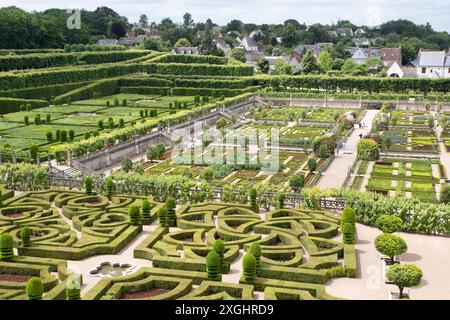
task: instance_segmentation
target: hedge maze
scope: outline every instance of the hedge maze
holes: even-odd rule
[[[40,281],[33,290],[33,299],[76,299],[79,295],[79,289],[66,290],[69,282],[81,277],[68,271],[66,260],[80,262],[89,256],[116,255],[136,238],[147,224],[152,226],[150,234],[134,247],[134,258],[146,260],[150,267],[137,268],[135,272],[125,276],[99,278],[95,285],[81,295],[82,299],[120,300],[139,299],[197,299],[206,300],[253,299],[257,296],[267,299],[337,299],[326,293],[325,284],[334,275],[329,271],[339,268],[344,276],[354,277],[357,273],[354,245],[341,243],[338,239],[339,220],[333,215],[326,212],[297,209],[283,209],[261,214],[251,210],[249,206],[237,204],[211,203],[177,206],[174,226],[169,227],[166,219],[158,220],[158,212],[166,211],[167,204],[158,203],[142,197],[128,196],[104,196],[69,190],[48,190],[35,192],[26,192],[14,197],[11,193],[5,192],[7,196],[0,211],[0,299],[31,299],[26,283],[36,276]],[[141,211],[143,204],[146,212],[150,206],[150,217],[143,220]],[[82,274],[81,278],[91,276]]]

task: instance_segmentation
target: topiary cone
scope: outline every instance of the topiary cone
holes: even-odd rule
[[[167,213],[167,222],[171,228],[176,226],[176,203],[174,199],[169,197],[170,198],[167,198],[165,205],[166,205]]]
[[[262,252],[259,244],[255,242],[253,243],[252,243],[249,249],[248,253],[254,256],[256,260],[256,275],[259,275],[260,273],[260,259]]]
[[[159,224],[164,227],[167,226],[167,209],[165,207],[161,207],[158,211],[158,216]]]
[[[351,224],[347,223],[345,223],[344,226],[342,233],[342,237],[344,245],[345,244],[354,244],[354,230]]]
[[[349,223],[355,230],[355,226],[356,220],[355,213],[354,209],[348,207],[344,209],[341,218],[341,222],[340,226],[341,228],[341,232],[343,232],[344,227],[345,223]]]
[[[12,236],[8,233],[4,233],[0,238],[0,259],[5,260],[11,260],[14,256],[13,248],[13,244],[14,244]]]
[[[255,279],[256,275],[256,259],[253,255],[248,253],[244,256],[243,261],[243,274],[246,281],[252,281]]]
[[[141,217],[140,215],[140,211],[139,207],[135,205],[130,205],[128,213],[129,213],[130,221],[131,225],[136,226],[138,226],[140,223]]]
[[[215,240],[213,244],[213,249],[218,255],[220,259],[220,267],[221,273],[224,273],[224,257],[225,247],[223,243],[220,239],[216,240]]]
[[[220,281],[221,279],[220,266],[220,258],[218,254],[214,251],[210,251],[207,256],[206,259],[206,264],[207,278],[210,280],[216,281]]]
[[[71,288],[67,287],[66,290],[66,299],[69,300],[81,300],[81,298],[80,289],[76,287]]]
[[[151,218],[150,215],[150,202],[148,200],[144,200],[142,203],[142,218],[148,222],[149,222]]]
[[[22,227],[20,234],[22,242],[22,246],[25,247],[30,247],[31,245],[30,237],[31,235],[31,231],[28,227],[24,227],[23,229]]]

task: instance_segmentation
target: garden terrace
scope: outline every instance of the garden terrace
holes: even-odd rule
[[[349,183],[349,187],[356,190],[365,190],[393,197],[405,197],[408,199],[417,199],[426,202],[437,202],[437,196],[440,192],[441,184],[445,182],[446,176],[445,171],[438,160],[429,161],[425,160],[416,160],[387,159],[375,162],[361,161],[355,166],[355,174],[353,178]]]
[[[210,165],[214,172],[213,180],[211,182],[213,186],[222,187],[227,185],[231,186],[247,188],[255,184],[269,184],[282,190],[289,191],[289,179],[295,174],[302,173],[306,176],[305,185],[310,182],[325,163],[325,159],[318,159],[316,171],[309,173],[306,164],[308,157],[307,153],[298,152],[280,151],[279,156],[279,163],[280,167],[277,171],[265,170],[259,166],[236,166],[232,164],[216,165]],[[209,166],[202,163],[202,159],[191,158],[191,164],[181,163],[174,158],[156,162],[146,162],[141,165],[144,170],[146,175],[179,176],[189,176],[194,182],[199,184],[206,181],[202,175],[202,171]],[[227,158],[226,150],[223,154],[223,159]],[[268,163],[270,163],[270,154],[268,154]]]
[[[436,135],[434,131],[426,130],[403,130],[389,129],[391,130],[381,131],[380,132],[381,137],[390,138],[391,144],[390,146],[382,145],[382,150],[391,153],[391,152],[408,153],[408,152],[415,153],[429,154],[434,153],[434,154],[439,152],[439,146]]]

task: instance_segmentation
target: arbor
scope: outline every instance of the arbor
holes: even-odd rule
[[[206,257],[206,266],[207,276],[208,280],[216,281],[220,281],[221,279],[220,264],[220,258],[218,254],[214,251],[210,251]]]
[[[84,179],[84,184],[86,193],[89,195],[93,194],[93,178],[89,176]]]
[[[0,237],[0,259],[3,260],[10,260],[14,257],[13,246],[13,240],[12,236],[8,233],[3,233]]]
[[[29,300],[42,300],[43,291],[43,287],[41,279],[38,277],[33,277],[28,280],[26,287],[26,293],[28,297]]]
[[[256,275],[256,258],[251,254],[249,253],[244,256],[243,261],[243,275],[245,280],[248,281],[252,281],[255,279]]]
[[[399,288],[399,298],[402,299],[404,298],[404,288],[410,288],[408,287],[418,286],[421,282],[423,275],[422,270],[417,266],[413,264],[396,264],[389,267],[386,274],[388,280],[394,284]]]
[[[131,205],[128,210],[129,218],[130,218],[130,222],[132,226],[138,226],[140,223],[141,218],[140,211],[139,207],[136,205]]]
[[[229,56],[239,61],[244,63],[246,62],[245,51],[241,48],[233,48],[230,52]]]
[[[302,62],[302,74],[316,74],[320,72],[320,68],[318,64],[317,63],[316,59],[313,54],[312,50],[309,49],[305,54],[303,57]]]
[[[384,233],[392,233],[403,230],[403,223],[402,219],[396,216],[392,215],[381,215],[376,221],[376,226]]]
[[[132,162],[129,158],[125,157],[126,158],[123,158],[121,165],[122,170],[128,173],[132,168],[133,167],[133,163]]]
[[[385,233],[380,235],[376,238],[374,243],[377,251],[384,255],[389,257],[392,264],[394,261],[394,257],[402,254],[407,251],[407,245],[405,241],[399,236],[387,233]]]
[[[305,177],[303,173],[297,173],[299,174],[294,174],[289,180],[289,187],[296,191],[304,187],[305,179]]]

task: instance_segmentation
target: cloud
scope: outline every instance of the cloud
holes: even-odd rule
[[[144,13],[148,15],[150,21],[158,22],[165,17],[169,17],[178,22],[182,22],[182,15],[186,12],[191,12],[195,21],[204,21],[208,18],[219,24],[224,24],[233,19],[239,19],[245,22],[262,23],[281,23],[290,17],[309,24],[316,23],[331,23],[340,20],[349,20],[358,25],[369,25],[377,21],[381,22],[402,18],[411,20],[417,23],[423,23],[430,22],[436,30],[445,30],[450,31],[450,20],[448,16],[450,9],[450,0],[437,0],[432,3],[416,0],[399,0],[395,1],[385,0],[317,0],[313,1],[309,0],[238,0],[140,0],[106,0],[102,1],[82,0],[75,0],[64,2],[57,0],[45,0],[34,2],[27,0],[0,0],[0,6],[9,6],[14,5],[29,11],[40,11],[50,8],[83,8],[92,10],[99,6],[109,6],[120,14],[128,17],[130,21],[137,21],[140,14]]]

